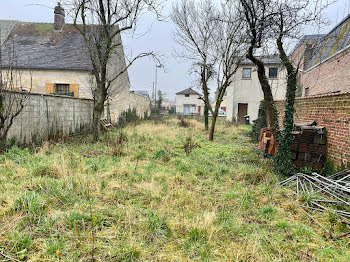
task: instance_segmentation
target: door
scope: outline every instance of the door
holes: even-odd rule
[[[238,103],[238,124],[244,124],[245,122],[244,116],[247,115],[248,111],[248,104],[244,103]]]
[[[190,105],[184,105],[184,110],[183,111],[184,115],[189,115],[190,113],[190,109],[191,111]]]

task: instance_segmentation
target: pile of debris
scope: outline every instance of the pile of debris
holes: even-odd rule
[[[327,140],[326,131],[325,127],[317,126],[317,123],[314,121],[307,123],[299,123],[295,124],[292,133],[293,137],[293,141],[291,147],[292,155],[295,166],[300,167],[308,167],[314,170],[320,170],[324,165],[326,158],[326,144]],[[276,150],[275,141],[272,132],[271,128],[262,128],[260,132],[259,140],[258,145],[258,150],[270,155],[274,155]]]
[[[307,167],[318,170],[323,167],[326,159],[326,128],[319,126],[314,121],[309,123],[301,123],[295,124],[293,135],[293,141],[291,149],[292,151],[294,164],[298,167]]]
[[[350,170],[345,170],[329,177],[325,177],[316,173],[312,173],[312,175],[302,174],[304,173],[298,173],[291,177],[279,183],[281,185],[286,186],[293,190],[296,196],[305,198],[305,205],[301,206],[307,214],[311,217],[307,210],[324,211],[329,211],[337,215],[341,219],[341,223],[347,224],[349,231],[336,237],[333,236],[331,231],[326,230],[331,237],[335,239],[345,236],[350,235]]]

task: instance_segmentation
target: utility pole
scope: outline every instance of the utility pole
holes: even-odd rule
[[[155,103],[156,113],[158,113],[157,110],[157,105],[156,107],[157,99],[157,68],[159,68],[163,66],[159,65],[156,64],[155,73]]]

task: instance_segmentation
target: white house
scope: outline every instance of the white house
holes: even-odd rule
[[[176,114],[193,115],[203,115],[204,113],[204,102],[200,99],[201,95],[197,92],[192,89],[193,88],[189,88],[176,93],[176,100],[175,104],[176,108]]]
[[[237,71],[234,75],[232,83],[228,88],[227,93],[227,121],[236,121],[243,124],[245,115],[250,116],[250,120],[253,121],[257,119],[258,115],[260,101],[263,100],[263,92],[260,85],[256,68],[250,60],[247,59],[242,62]],[[286,92],[286,70],[278,57],[266,57],[262,59],[266,66],[265,70],[271,86],[274,99],[277,100],[284,99]]]

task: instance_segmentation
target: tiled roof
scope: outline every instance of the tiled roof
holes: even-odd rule
[[[148,96],[149,96],[148,91],[132,91],[134,92],[141,95]]]
[[[5,41],[12,30],[16,23],[16,21],[6,20],[0,20],[0,45],[2,45],[4,41]]]
[[[309,63],[306,69],[310,69],[312,67],[329,58],[335,54],[341,52],[350,46],[350,15],[349,15],[326,35],[323,38],[317,46]]]
[[[192,88],[188,88],[186,89],[176,93],[176,95],[181,94],[193,94],[201,96],[198,92],[194,91]]]
[[[17,59],[17,66],[21,68],[40,69],[71,70],[91,71],[92,67],[91,62],[86,50],[82,36],[72,24],[65,24],[62,32],[55,32],[52,23],[29,23],[17,22],[8,38],[3,45],[3,53],[6,53],[6,49],[14,43],[14,48]],[[6,64],[6,55],[3,55],[3,64]]]
[[[261,59],[265,64],[281,64],[281,61],[279,57],[277,56],[258,56],[257,58]],[[239,64],[244,65],[253,65],[253,62],[247,58],[246,58]]]

